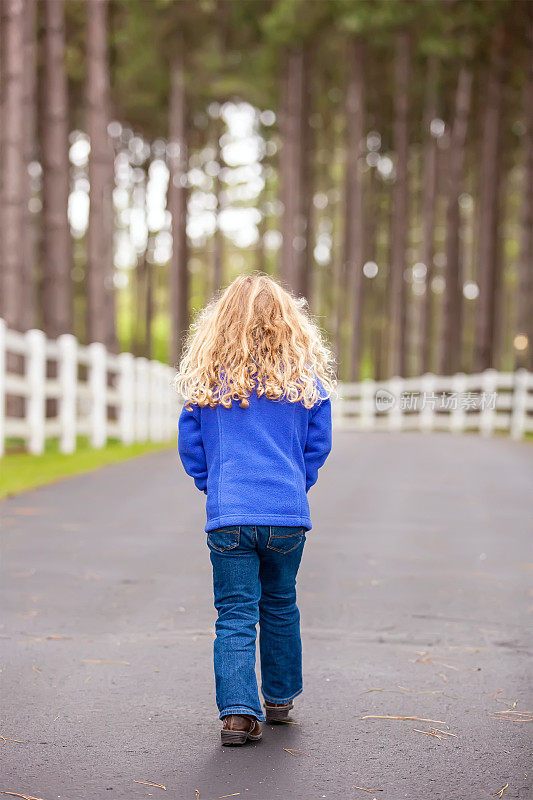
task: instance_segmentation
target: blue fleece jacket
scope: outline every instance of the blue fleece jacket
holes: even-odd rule
[[[228,410],[222,406],[183,408],[179,421],[178,450],[185,470],[193,478],[197,488],[206,493],[207,531],[231,525],[268,525],[312,527],[307,492],[317,479],[319,470],[331,450],[331,405],[329,399],[322,397],[312,409],[307,409],[300,403],[291,403],[286,400],[271,400],[254,392],[249,399],[249,408],[243,408],[235,401]]]

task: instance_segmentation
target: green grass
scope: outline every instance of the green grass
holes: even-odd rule
[[[31,455],[24,453],[9,453],[0,459],[0,499],[13,495],[72,476],[92,471],[103,466],[119,462],[146,454],[176,447],[174,442],[154,443],[137,443],[130,445],[124,445],[116,441],[109,442],[106,447],[98,450],[91,449],[86,440],[80,440],[76,452],[69,455],[60,454],[57,441],[47,442],[46,451],[41,455]]]

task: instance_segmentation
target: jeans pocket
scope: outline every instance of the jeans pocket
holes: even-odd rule
[[[233,527],[221,528],[210,531],[207,535],[207,543],[210,548],[219,552],[224,552],[232,550],[238,547],[240,539],[240,528]]]
[[[277,526],[271,527],[267,545],[267,549],[282,553],[288,553],[300,546],[305,537],[305,532],[304,528],[292,527],[283,527]]]

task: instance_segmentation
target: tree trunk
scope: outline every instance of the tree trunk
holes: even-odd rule
[[[306,285],[305,264],[305,252],[307,245],[307,232],[305,228],[304,167],[305,139],[307,126],[306,111],[307,104],[306,100],[305,59],[304,51],[301,47],[288,53],[285,74],[285,85],[282,100],[281,125],[282,150],[280,160],[281,199],[284,207],[282,220],[281,277],[284,283],[296,293],[302,293]]]
[[[309,89],[315,83],[312,72],[313,64],[307,46],[304,50],[304,60],[303,99],[301,111],[301,127],[302,135],[300,155],[301,161],[301,190],[300,219],[299,226],[301,231],[300,254],[297,293],[311,302],[314,266],[313,239],[315,170],[314,151],[315,138],[310,123],[312,97]]]
[[[72,246],[67,213],[68,207],[69,185],[68,105],[66,72],[64,66],[65,44],[65,9],[64,0],[47,0],[43,5],[43,20],[44,24],[43,51],[42,118],[41,126],[42,194],[43,205],[42,220],[42,309],[44,330],[49,337],[54,338],[61,334],[72,332]]]
[[[422,260],[426,267],[425,285],[426,289],[423,300],[420,326],[421,332],[421,342],[420,365],[422,374],[430,371],[431,345],[432,297],[431,285],[433,273],[434,240],[435,224],[435,208],[437,189],[437,162],[438,152],[436,139],[431,132],[431,123],[437,114],[437,97],[438,61],[434,56],[428,60],[428,65],[424,123],[424,131],[425,141],[423,157],[424,161],[422,211],[423,221],[423,245]]]
[[[181,353],[189,322],[188,305],[189,284],[187,230],[187,179],[188,159],[186,91],[185,82],[184,43],[182,38],[176,45],[176,55],[171,66],[171,84],[169,108],[169,146],[170,176],[168,200],[172,218],[173,249],[170,270],[171,336],[170,350],[172,363],[177,361]]]
[[[5,23],[6,13],[6,8],[5,4],[0,2],[0,168],[0,276],[0,318],[4,315],[4,249],[2,240],[4,227],[3,219],[4,205],[4,182],[2,153],[4,152],[4,129],[3,122],[5,118],[5,111],[4,107],[5,99],[5,33],[6,27]]]
[[[22,244],[24,240],[24,200],[26,196],[26,166],[24,158],[24,60],[25,10],[23,0],[4,0],[4,65],[3,134],[1,162],[1,170],[3,175],[2,198],[2,268],[0,290],[2,301],[0,312],[9,327],[20,330],[24,325],[23,302],[24,249]]]
[[[406,252],[408,229],[408,196],[409,192],[408,177],[409,131],[409,92],[411,76],[411,44],[409,34],[405,32],[397,33],[395,65],[395,100],[394,147],[396,154],[396,176],[393,189],[390,254],[390,318],[389,369],[391,375],[406,375],[406,283],[404,277],[406,266]]]
[[[36,0],[24,0],[25,4],[24,78],[24,160],[27,169],[32,161],[36,160],[36,81],[37,77],[36,66]],[[27,170],[25,178],[26,183],[24,201],[24,221],[25,235],[23,243],[24,270],[22,288],[22,315],[21,324],[24,331],[36,326],[35,312],[36,308],[36,228],[33,215],[28,204],[31,198],[31,178]]]
[[[213,239],[213,276],[212,295],[216,294],[222,286],[224,281],[223,269],[224,249],[224,236],[220,226],[220,214],[223,209],[222,198],[222,184],[220,176],[220,172],[222,169],[222,163],[220,145],[220,138],[222,134],[219,118],[214,121],[215,133],[215,144],[216,160],[219,170],[214,180],[215,185],[214,190],[217,202],[216,217],[216,227]]]
[[[146,358],[151,359],[153,354],[152,324],[153,316],[153,266],[147,257],[147,253],[144,253],[144,260],[145,296],[145,343],[144,354]]]
[[[477,267],[479,290],[476,325],[475,370],[482,371],[493,366],[495,347],[495,322],[496,294],[499,282],[499,266],[501,262],[498,251],[501,162],[501,140],[503,93],[504,50],[505,28],[500,24],[494,31],[491,53],[491,58],[485,81],[485,90],[480,163],[479,212],[479,228],[477,257]]]
[[[359,162],[364,131],[364,43],[355,37],[348,43],[348,77],[346,103],[346,128],[347,132],[346,153],[346,183],[344,265],[348,283],[348,296],[351,301],[351,350],[349,376],[353,382],[359,378],[361,351],[362,321],[362,270],[364,254],[363,197],[362,175],[359,169]]]
[[[89,163],[90,202],[89,221],[87,236],[87,333],[89,342],[99,341],[113,350],[116,344],[113,272],[110,244],[113,230],[111,166],[113,162],[113,152],[107,131],[109,111],[109,73],[107,39],[107,22],[108,0],[87,0],[87,128],[91,144]]]
[[[524,115],[526,128],[524,135],[524,168],[519,274],[519,286],[516,335],[526,338],[515,340],[515,344],[526,345],[520,349],[515,348],[515,364],[517,368],[526,368],[533,372],[533,24],[529,33],[530,48],[529,55],[528,74],[525,90]]]
[[[460,368],[462,329],[462,294],[460,236],[460,213],[458,201],[461,190],[468,122],[471,102],[472,84],[472,73],[469,67],[463,65],[460,70],[456,92],[454,116],[449,150],[445,250],[446,257],[445,278],[445,288],[443,304],[439,359],[439,370],[441,374],[452,374]]]

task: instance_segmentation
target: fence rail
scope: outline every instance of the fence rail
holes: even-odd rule
[[[94,448],[104,447],[110,437],[127,444],[139,441],[166,441],[175,435],[179,401],[172,385],[174,369],[159,362],[135,357],[131,353],[111,354],[99,343],[81,347],[73,335],[66,334],[49,341],[41,330],[31,330],[24,334],[7,329],[0,318],[0,456],[4,451],[6,439],[23,439],[30,453],[43,453],[46,439],[58,438],[61,452],[70,453],[76,450],[77,436],[86,436]],[[507,373],[488,370],[480,374],[445,376],[425,375],[415,378],[340,384],[333,406],[334,427],[349,430],[442,430],[457,432],[473,430],[488,435],[503,431],[518,439],[533,431],[533,374],[523,370]]]

